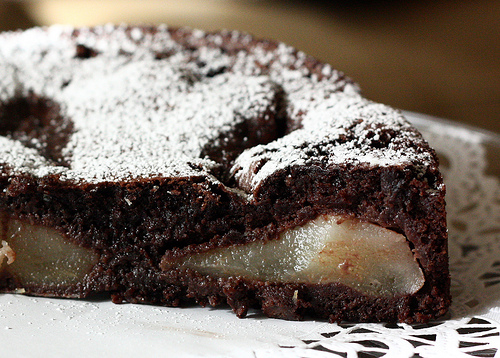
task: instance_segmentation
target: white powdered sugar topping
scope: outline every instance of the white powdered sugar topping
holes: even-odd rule
[[[250,121],[269,121],[285,113],[291,133],[270,143],[247,149],[236,159],[232,171],[237,180],[249,172],[256,162],[265,159],[266,163],[248,178],[253,188],[274,171],[294,165],[307,165],[316,158],[326,165],[344,162],[390,165],[406,162],[431,160],[429,153],[403,147],[403,139],[421,143],[421,138],[395,110],[369,102],[360,96],[356,85],[328,65],[319,64],[301,52],[283,44],[255,40],[250,36],[236,32],[206,33],[202,31],[183,29],[172,31],[163,26],[152,29],[106,26],[93,29],[75,29],[59,26],[0,35],[0,168],[4,172],[23,173],[37,177],[56,174],[63,180],[92,183],[129,180],[145,177],[177,177],[204,176],[216,181],[212,174],[221,164],[206,156],[206,148],[220,145],[225,136]],[[3,108],[20,99],[33,97],[47,100],[57,105],[59,118],[71,128],[59,152],[60,158],[50,158],[40,149],[42,139],[31,138],[28,144],[2,127],[5,115]]]
[[[398,111],[362,98],[341,93],[333,93],[309,106],[308,111],[301,116],[301,127],[286,136],[266,145],[261,145],[251,148],[240,155],[233,167],[233,172],[240,184],[249,190],[253,190],[272,174],[279,170],[283,170],[295,166],[315,166],[326,168],[338,165],[354,165],[383,166],[411,164],[417,167],[433,161],[432,155],[427,149],[411,144],[422,143],[421,135],[414,130]],[[341,117],[341,121],[332,120]]]

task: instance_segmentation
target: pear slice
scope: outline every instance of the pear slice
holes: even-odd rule
[[[421,269],[413,255],[405,236],[373,224],[354,219],[346,219],[340,216],[324,215],[302,226],[293,228],[281,234],[279,239],[265,242],[257,241],[243,245],[215,249],[180,259],[176,265],[192,269],[201,273],[217,277],[239,276],[263,281],[322,284],[341,283],[368,295],[381,296],[391,296],[415,293],[423,286],[425,279]]]
[[[0,255],[0,272],[5,259],[7,259],[6,263],[9,264],[13,263],[15,260],[15,253],[9,245],[5,240],[1,240]],[[1,232],[2,230],[0,228],[0,238],[1,236]]]
[[[67,287],[83,281],[85,277],[98,261],[98,254],[91,249],[82,247],[73,243],[56,230],[52,228],[39,225],[34,225],[24,221],[8,218],[4,215],[0,231],[0,236],[2,240],[2,247],[0,251],[0,272],[5,271],[14,276],[20,288],[24,286],[52,288]],[[5,263],[4,257],[8,259]]]

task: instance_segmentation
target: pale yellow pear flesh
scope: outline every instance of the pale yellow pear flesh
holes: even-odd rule
[[[98,254],[92,250],[73,243],[55,229],[39,225],[34,225],[24,221],[4,218],[0,230],[3,245],[0,249],[0,272],[5,271],[14,276],[20,290],[24,286],[55,288],[65,287],[82,282],[85,277],[92,269],[98,261]]]
[[[353,219],[346,220],[342,217],[324,215],[302,226],[296,227],[281,234],[278,239],[265,242],[257,241],[242,245],[216,249],[193,255],[179,261],[177,265],[216,277],[240,276],[263,281],[322,284],[341,283],[368,295],[385,296],[392,296],[416,293],[423,285],[425,279],[405,237],[400,234],[373,224]]]

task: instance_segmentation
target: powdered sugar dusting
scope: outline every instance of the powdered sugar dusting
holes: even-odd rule
[[[236,32],[206,33],[202,31],[183,29],[171,31],[165,26],[150,29],[107,26],[90,29],[75,29],[59,26],[44,29],[37,28],[23,32],[7,33],[0,36],[0,107],[16,99],[34,95],[54,101],[60,108],[61,116],[72,123],[72,132],[62,151],[65,165],[48,159],[35,150],[8,136],[0,136],[0,164],[10,171],[42,177],[51,174],[58,174],[62,180],[96,183],[104,181],[132,180],[140,177],[203,176],[216,180],[211,173],[221,165],[203,154],[208,145],[216,145],[223,135],[234,130],[237,126],[252,120],[274,120],[265,113],[276,112],[276,95],[284,95],[289,128],[297,130],[274,142],[249,149],[235,161],[233,172],[237,179],[248,173],[255,162],[265,158],[267,162],[251,180],[253,188],[274,171],[293,165],[308,165],[315,154],[328,165],[348,161],[373,165],[391,165],[417,159],[425,162],[432,159],[428,153],[404,149],[402,140],[423,141],[397,112],[387,107],[369,102],[359,95],[356,85],[328,65],[319,64],[303,53],[283,44],[255,40],[250,36]],[[390,132],[393,136],[384,148],[371,145]],[[341,141],[348,133],[350,140]],[[360,150],[367,144],[368,151]]]
[[[433,155],[427,148],[418,146],[422,141],[420,134],[413,129],[399,112],[385,105],[374,103],[361,97],[351,96],[344,93],[330,93],[315,105],[308,106],[308,111],[299,116],[293,109],[291,115],[298,116],[302,127],[270,144],[257,146],[248,150],[239,157],[233,167],[233,173],[240,184],[248,190],[253,190],[274,172],[295,166],[318,166],[324,168],[340,165],[354,165],[383,166],[412,164],[417,167],[433,161]],[[337,118],[343,119],[339,121],[331,120]]]

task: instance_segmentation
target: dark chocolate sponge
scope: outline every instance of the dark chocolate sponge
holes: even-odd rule
[[[250,306],[260,307],[268,316],[299,320],[307,315],[335,320],[422,322],[444,314],[450,303],[444,188],[435,153],[398,111],[362,98],[355,84],[339,72],[282,43],[259,40],[237,32],[206,33],[199,30],[109,26],[86,29],[55,27],[0,34],[0,214],[3,220],[2,240],[9,246],[9,225],[17,221],[54,230],[72,245],[91,251],[93,265],[75,281],[55,283],[23,282],[3,264],[0,268],[0,288],[5,292],[20,291],[35,295],[81,297],[104,291],[111,292],[114,301],[143,302],[176,306],[191,298],[203,305],[226,302],[242,317]],[[376,224],[405,235],[425,277],[425,284],[418,292],[390,297],[370,296],[341,284],[266,282],[238,276],[221,278],[173,267],[170,259],[233,245],[278,239],[280,234],[322,215],[338,215]]]

